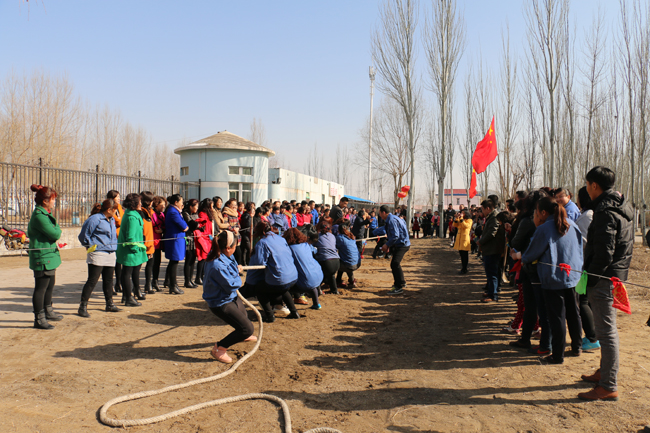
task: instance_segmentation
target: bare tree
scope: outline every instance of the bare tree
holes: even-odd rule
[[[474,109],[474,90],[472,86],[472,68],[470,65],[466,78],[464,86],[465,112],[465,138],[463,146],[461,146],[461,159],[464,177],[464,183],[467,194],[466,195],[468,206],[470,202],[469,192],[473,167],[472,169],[471,160],[477,143],[475,126],[473,118]]]
[[[562,67],[566,54],[565,42],[566,22],[569,9],[568,0],[531,0],[525,11],[529,49],[528,54],[529,63],[536,73],[537,77],[541,79],[546,91],[546,99],[548,106],[548,138],[549,150],[545,157],[544,163],[548,168],[548,181],[551,186],[555,181],[556,121],[557,99],[556,93],[560,82]]]
[[[415,124],[419,106],[419,92],[415,79],[415,42],[418,20],[418,4],[416,0],[386,0],[380,9],[380,25],[373,36],[372,41],[372,55],[379,76],[378,85],[379,90],[391,98],[400,106],[404,113],[404,119],[408,128],[408,151],[411,162],[411,175],[410,185],[412,189],[408,197],[407,223],[410,225],[412,213],[412,198],[415,193],[415,171],[413,162],[415,158],[416,138]]]
[[[446,161],[453,143],[447,133],[449,126],[450,108],[452,104],[452,96],[458,65],[465,46],[465,27],[463,15],[457,11],[456,0],[434,0],[432,4],[432,15],[425,28],[425,45],[432,82],[432,88],[437,98],[437,107],[439,115],[440,141],[440,163],[437,171],[438,179],[438,209],[442,219],[444,215],[443,202],[444,196],[444,180],[446,176],[448,165]]]

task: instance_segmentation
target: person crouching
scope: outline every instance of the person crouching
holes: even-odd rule
[[[212,313],[234,328],[232,332],[215,344],[211,352],[212,356],[217,360],[224,363],[231,363],[233,359],[226,354],[229,347],[243,341],[257,341],[257,337],[253,335],[254,329],[252,322],[248,318],[246,310],[242,301],[237,295],[238,290],[242,284],[239,274],[242,270],[241,266],[237,264],[233,256],[237,247],[237,240],[232,232],[224,231],[218,236],[213,238],[211,250],[205,265],[205,277],[203,283],[203,298],[207,303]]]

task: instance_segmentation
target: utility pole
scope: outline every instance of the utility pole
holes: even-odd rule
[[[370,116],[369,131],[369,135],[368,174],[368,195],[367,199],[371,201],[371,171],[372,149],[372,139],[373,117],[373,104],[374,90],[375,70],[373,66],[369,66],[370,88]]]

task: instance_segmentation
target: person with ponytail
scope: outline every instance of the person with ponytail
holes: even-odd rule
[[[121,205],[121,198],[120,193],[116,190],[110,190],[106,195],[106,199],[112,199],[117,204],[117,208],[114,214],[113,218],[115,222],[117,236],[119,237],[120,229],[121,225],[121,221],[124,214],[124,211]],[[121,285],[121,281],[122,265],[119,263],[115,263],[115,287],[114,291],[118,293],[122,292]]]
[[[55,328],[47,321],[58,321],[64,318],[53,311],[52,300],[53,289],[55,284],[55,270],[62,263],[57,243],[61,236],[62,232],[56,218],[51,214],[54,209],[57,195],[56,191],[50,187],[39,185],[31,185],[30,189],[35,193],[34,201],[36,205],[29,222],[27,234],[30,240],[29,261],[29,268],[34,271],[35,285],[32,301],[35,318],[34,327],[38,329],[51,329]]]
[[[154,261],[155,245],[153,223],[153,213],[154,213],[152,205],[154,198],[154,194],[148,191],[144,191],[140,193],[142,208],[139,212],[143,220],[143,231],[144,243],[146,247],[147,260],[145,268],[145,279],[144,294],[152,294],[156,293],[152,286],[152,281]],[[137,285],[136,293],[140,293],[139,286],[139,279],[134,281],[134,285]]]
[[[197,223],[199,203],[197,199],[190,199],[185,204],[182,214],[184,220],[188,227],[186,238],[186,248],[184,266],[184,288],[195,288],[199,286],[193,282],[192,278],[194,271],[194,266],[196,261],[197,255],[195,244],[195,233],[198,231],[199,225],[198,221]]]
[[[337,287],[346,288],[356,288],[357,286],[354,277],[354,271],[360,267],[361,263],[360,253],[355,240],[355,236],[350,232],[350,220],[343,218],[338,221],[338,230],[335,236],[336,240],[336,246],[340,259],[340,264],[337,273],[336,281]],[[344,271],[348,277],[347,285],[344,285],[342,278]]]
[[[268,222],[260,222],[255,228],[254,237],[259,238],[250,261],[250,266],[265,266],[265,269],[249,271],[246,280],[247,284],[255,286],[258,301],[263,310],[263,318],[265,322],[270,323],[275,321],[274,311],[271,306],[281,304],[283,300],[290,312],[288,319],[300,319],[289,290],[298,281],[298,274],[291,251],[285,239],[277,235],[275,231]]]
[[[335,237],[331,232],[331,224],[326,217],[323,217],[316,228],[319,235],[318,239],[314,244],[317,250],[315,257],[321,267],[323,275],[323,282],[328,286],[331,294],[339,294],[337,285],[336,276],[340,266],[340,257],[337,250]]]
[[[102,277],[102,286],[106,305],[105,312],[117,312],[122,311],[113,304],[113,275],[116,262],[117,238],[114,215],[117,210],[117,203],[112,199],[106,199],[101,204],[96,202],[89,217],[84,223],[78,238],[82,246],[88,250],[86,262],[88,266],[88,278],[82,290],[80,303],[78,311],[78,315],[86,318],[91,316],[87,311],[87,304],[100,276]]]
[[[179,194],[174,194],[168,198],[168,206],[165,215],[165,242],[164,246],[165,256],[169,261],[166,271],[166,276],[165,280],[168,281],[170,294],[182,294],[185,292],[179,288],[177,282],[177,270],[179,261],[185,260],[186,247],[185,234],[188,230],[188,226],[181,214],[183,207],[183,197]]]
[[[122,218],[120,233],[118,237],[118,244],[116,252],[116,262],[122,264],[122,281],[123,299],[126,306],[141,306],[141,303],[136,301],[133,297],[134,280],[139,279],[139,274],[142,264],[148,261],[144,239],[144,235],[143,220],[139,212],[141,209],[141,199],[139,194],[133,193],[129,193],[124,201],[124,206],[126,210]],[[135,294],[138,299],[144,300],[146,297],[143,293],[139,293],[139,286],[134,287],[138,290]]]
[[[152,273],[152,288],[157,292],[161,292],[162,290],[159,285],[158,281],[161,263],[163,246],[163,241],[162,241],[165,229],[165,216],[164,211],[167,201],[163,196],[156,196],[153,200],[152,207],[153,211],[151,215],[154,235],[154,261]]]
[[[243,341],[257,341],[257,337],[253,335],[254,327],[248,316],[242,300],[238,296],[238,289],[243,285],[239,274],[242,272],[242,266],[237,264],[233,256],[237,246],[237,240],[232,231],[222,231],[217,237],[212,238],[211,249],[205,263],[205,277],[203,287],[203,298],[207,303],[211,312],[235,329],[232,332],[215,344],[211,352],[212,356],[217,360],[224,363],[232,363],[232,358],[226,353],[229,347]]]
[[[575,288],[580,279],[583,260],[582,237],[578,227],[567,216],[565,208],[552,197],[543,197],[538,201],[534,216],[534,222],[537,227],[527,249],[521,257],[522,263],[527,264],[538,262],[537,269],[540,280],[552,336],[552,354],[542,358],[543,362],[554,364],[563,364],[566,339],[567,323],[571,338],[572,356],[581,355],[582,337],[582,328]],[[565,269],[566,265],[570,267],[570,272]]]
[[[306,292],[312,297],[313,304],[310,308],[316,310],[320,310],[321,306],[319,302],[319,287],[323,279],[323,274],[320,265],[313,256],[317,249],[309,244],[307,236],[296,228],[290,228],[283,236],[287,242],[291,250],[295,265],[298,272],[298,280],[294,287],[299,293]]]

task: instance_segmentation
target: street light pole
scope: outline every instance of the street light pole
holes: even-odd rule
[[[369,145],[368,164],[368,195],[367,199],[371,201],[371,172],[372,150],[372,139],[373,117],[373,105],[374,89],[375,71],[373,66],[369,66],[370,88],[370,111],[369,134],[369,140],[368,147]]]

